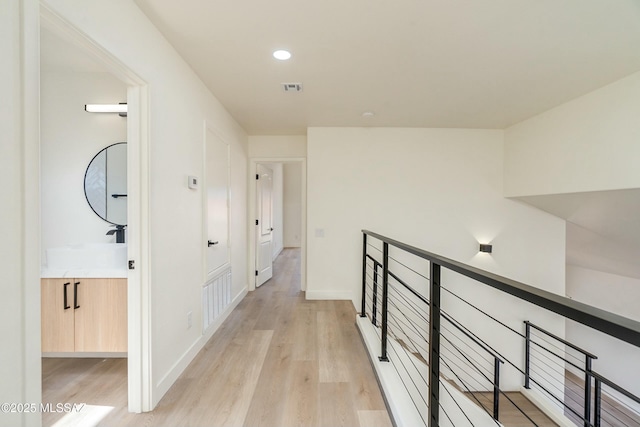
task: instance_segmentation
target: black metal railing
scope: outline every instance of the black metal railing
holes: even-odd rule
[[[539,425],[517,402],[512,393],[500,387],[502,366],[507,366],[509,376],[520,375],[526,388],[538,388],[564,407],[564,391],[559,398],[556,391],[564,381],[566,367],[572,367],[583,373],[582,408],[566,409],[586,426],[604,426],[603,405],[610,405],[603,395],[603,387],[624,396],[633,402],[640,403],[635,396],[593,370],[592,362],[596,356],[566,341],[562,338],[528,321],[520,320],[520,327],[511,320],[500,319],[490,309],[480,307],[472,302],[473,298],[464,298],[455,287],[459,281],[470,282],[474,293],[496,289],[500,295],[526,302],[530,307],[581,323],[640,348],[640,323],[575,301],[420,249],[363,229],[362,286],[361,317],[369,317],[380,338],[379,360],[392,363],[403,380],[425,425],[438,426],[446,419],[453,426],[451,408],[445,408],[440,404],[444,392],[454,400],[457,409],[464,413],[464,404],[452,396],[452,385],[483,409],[498,424],[502,397],[532,425]],[[513,355],[512,348],[497,348],[484,328],[474,327],[465,315],[456,317],[461,306],[469,307],[483,319],[509,334],[510,347],[520,347],[524,361]],[[549,359],[555,360],[557,374],[542,373],[550,364]],[[555,348],[539,339],[538,335],[554,343]],[[538,366],[544,357],[548,366],[542,369]],[[465,414],[469,426],[475,423]],[[568,349],[577,354],[568,354]]]
[[[552,400],[560,404],[568,418],[578,425],[599,427],[604,426],[640,426],[640,398],[593,370],[593,362],[599,358],[590,352],[528,321],[525,321],[526,338],[525,377],[525,388],[537,387]],[[554,391],[552,387],[547,387],[533,375],[537,370],[540,375],[552,364],[559,365],[565,373],[564,390]],[[612,391],[603,396],[602,392],[603,384]],[[617,393],[620,397],[613,397],[612,392]],[[623,400],[628,400],[631,404],[625,404]]]

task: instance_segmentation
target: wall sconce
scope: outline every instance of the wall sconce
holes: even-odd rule
[[[117,104],[85,104],[85,111],[93,113],[118,113],[122,117],[127,117],[128,106],[127,103],[121,103]]]
[[[490,244],[480,244],[479,247],[479,251],[481,252],[488,253],[492,253],[492,245]]]

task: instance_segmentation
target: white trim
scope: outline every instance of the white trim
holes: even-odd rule
[[[157,396],[164,396],[179,377],[193,360],[208,341],[236,307],[249,292],[246,286],[233,299],[231,303],[219,317],[210,325],[205,334],[196,340],[169,370],[158,383],[156,388]],[[159,401],[154,403],[154,407]]]
[[[43,358],[127,358],[127,352],[43,352],[42,355]]]
[[[9,92],[3,92],[3,102],[14,110],[11,116],[15,121],[9,125],[3,138],[3,147],[7,138],[11,147],[19,147],[20,152],[15,158],[9,153],[10,161],[18,163],[15,173],[20,175],[17,181],[7,184],[22,192],[20,205],[12,208],[21,210],[21,221],[13,226],[20,229],[19,244],[11,249],[19,253],[13,260],[21,260],[21,265],[12,266],[11,271],[19,281],[5,288],[18,297],[10,302],[19,306],[20,317],[2,320],[12,324],[6,326],[20,331],[20,348],[10,348],[9,366],[13,365],[13,356],[20,354],[22,359],[15,365],[17,372],[11,375],[10,384],[19,375],[21,379],[19,387],[2,395],[29,402],[38,403],[42,402],[41,383],[41,291],[39,274],[40,270],[41,237],[40,226],[40,90],[39,19],[38,2],[32,1],[3,3],[3,13],[17,25],[9,27],[16,31],[2,49],[5,55],[9,49],[14,50],[2,58],[9,63],[9,80],[13,87]],[[36,413],[13,414],[6,420],[7,424],[28,426],[41,424],[41,415]]]
[[[150,221],[150,180],[149,107],[149,94],[147,86],[134,86],[128,88],[127,101],[129,106],[128,119],[128,192],[130,196],[128,200],[128,258],[136,262],[136,268],[129,271],[128,284],[128,381],[129,411],[134,412],[144,412],[153,410],[152,349],[151,288]]]
[[[395,369],[391,363],[379,361],[374,355],[379,354],[379,345],[380,341],[368,318],[356,316],[356,323],[359,329],[380,386],[385,396],[388,409],[396,427],[410,426],[411,427],[424,425],[419,413],[411,403],[411,398],[398,375],[394,371]]]
[[[127,121],[128,189],[128,258],[136,262],[136,268],[128,273],[128,409],[132,412],[145,412],[153,409],[151,325],[151,283],[149,203],[150,183],[149,104],[149,92],[146,82],[108,51],[96,43],[85,33],[69,22],[44,3],[40,1],[40,12],[41,24],[59,36],[80,48],[128,86],[127,99],[129,112]]]
[[[272,259],[272,261],[276,261],[274,260],[281,254],[284,249],[284,247],[281,247],[277,252],[273,254]]]
[[[539,391],[522,387],[521,390],[522,395],[532,403],[560,427],[575,427],[575,425],[572,421],[559,411],[559,408],[550,403]]]
[[[353,301],[353,291],[329,290],[306,290],[306,300],[348,300]]]
[[[246,287],[241,290],[241,291],[232,301],[229,306],[225,309],[223,313],[211,323],[207,329],[203,334],[201,341],[202,347],[211,339],[214,334],[231,313],[244,298],[248,293],[248,288]]]
[[[248,277],[250,278],[249,291],[255,290],[256,250],[256,232],[255,219],[258,218],[257,207],[257,192],[254,184],[257,171],[257,165],[260,163],[301,163],[301,255],[301,290],[306,292],[307,286],[307,276],[306,272],[307,266],[306,258],[307,250],[307,173],[307,161],[305,157],[282,157],[268,158],[260,157],[258,158],[249,158],[248,179],[248,231],[249,244],[248,251]]]

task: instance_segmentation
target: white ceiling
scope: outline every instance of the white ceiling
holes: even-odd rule
[[[640,0],[325,0],[321,1],[287,0],[184,0],[135,0],[216,96],[249,134],[304,134],[308,126],[390,126],[419,127],[504,128],[640,70]],[[284,93],[279,84],[285,82],[302,82],[305,90],[300,94]],[[270,53],[279,48],[289,49],[294,57],[285,63],[273,59]],[[363,111],[373,111],[377,115],[368,119],[362,117]]]

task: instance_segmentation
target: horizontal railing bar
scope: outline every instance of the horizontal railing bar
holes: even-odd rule
[[[557,354],[546,347],[533,340],[530,340],[531,344],[535,344],[537,346],[541,349],[553,355],[557,358],[569,364],[579,370],[583,372],[586,372],[585,368],[574,363],[574,362],[567,359]]]
[[[381,266],[383,265],[372,256],[368,254],[366,254],[366,257],[374,262],[376,265]]]
[[[531,339],[533,342],[535,337],[536,343],[540,342],[545,344],[545,348],[551,348],[559,350],[560,353],[564,353],[566,357],[570,357],[578,363],[584,364],[584,359],[579,357],[574,354],[563,349],[559,347],[560,343],[556,343],[559,345],[552,344],[551,340],[547,340],[543,334],[536,334],[531,334]],[[555,351],[554,354],[558,354]]]
[[[640,322],[581,303],[562,296],[497,275],[432,253],[367,230],[362,230],[363,233],[412,254],[487,285],[578,322],[617,338],[640,348]]]
[[[401,279],[389,270],[388,274],[407,289],[419,299],[426,304],[429,305],[429,301]]]
[[[587,351],[569,342],[562,338],[561,338],[554,334],[536,325],[527,320],[523,322],[529,325],[534,328],[542,332],[560,342],[581,353],[584,355],[589,357],[593,359],[597,359],[598,357]]]
[[[637,403],[640,403],[640,397],[636,396],[630,392],[626,390],[600,374],[594,371],[591,371],[591,375],[598,380],[603,383]]]
[[[478,339],[470,333],[465,330],[455,322],[453,320],[450,316],[443,312],[441,316],[445,319],[452,325],[484,350],[490,354],[502,363],[505,361],[498,355],[486,346]]]

